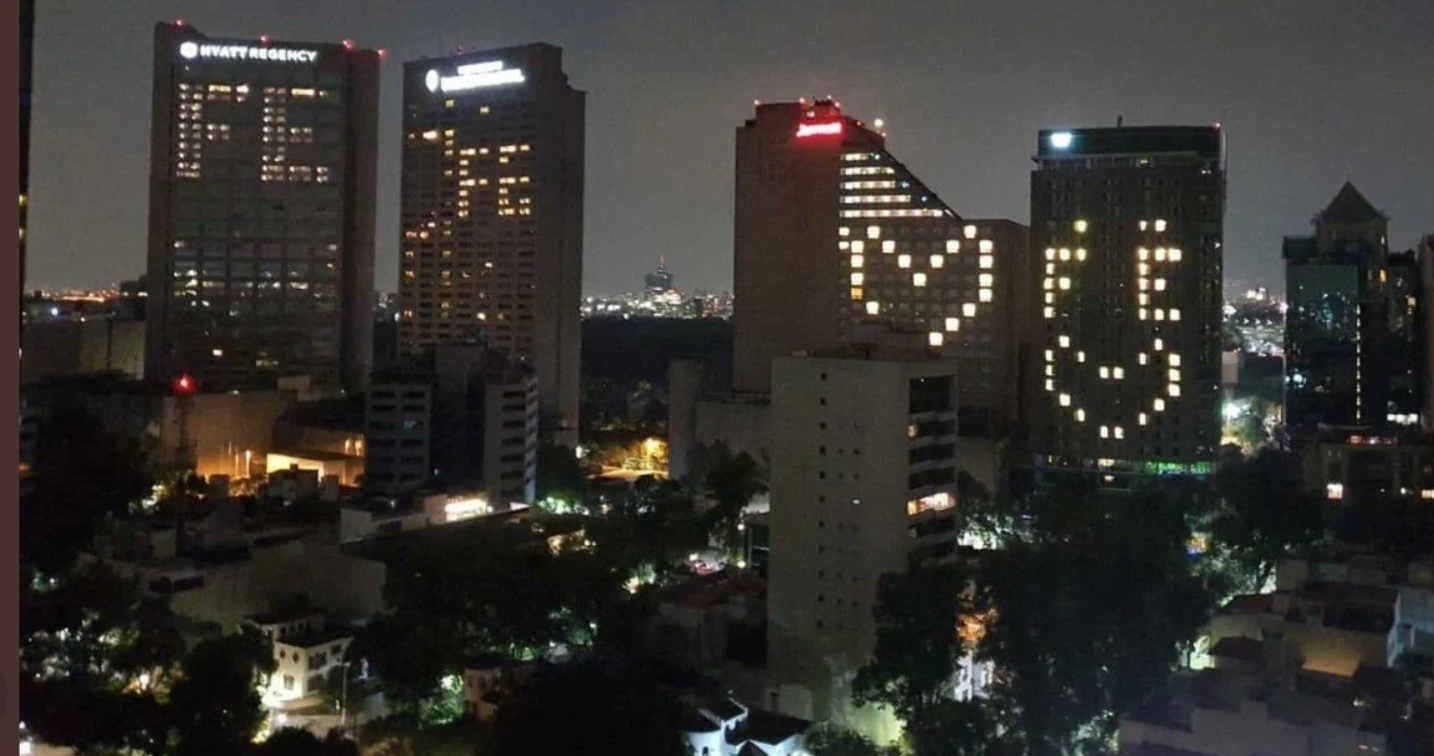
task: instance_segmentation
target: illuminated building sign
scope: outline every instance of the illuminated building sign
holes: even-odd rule
[[[202,59],[296,63],[312,63],[317,61],[318,50],[247,45],[243,44],[210,44],[190,41],[180,43],[178,50],[180,57],[189,60]]]
[[[507,69],[501,60],[480,63],[460,65],[456,69],[456,75],[450,76],[441,75],[437,70],[430,69],[425,76],[425,85],[429,91],[451,93],[502,85],[525,83],[526,79],[522,69]]]
[[[802,138],[825,135],[839,135],[843,133],[844,124],[840,121],[820,123],[806,123],[800,124],[795,137]]]
[[[1056,132],[1049,135],[1048,139],[1051,146],[1056,149],[1066,149],[1070,147],[1074,138],[1072,132]]]

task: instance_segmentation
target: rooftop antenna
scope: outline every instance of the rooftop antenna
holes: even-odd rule
[[[1117,115],[1117,122],[1116,127],[1119,128],[1123,126],[1123,115]]]

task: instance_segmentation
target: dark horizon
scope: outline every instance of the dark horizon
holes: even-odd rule
[[[1426,131],[1434,116],[1434,52],[1414,30],[1434,28],[1434,3],[1409,0],[1358,8],[1340,0],[1274,0],[1255,7],[1233,0],[1176,8],[1119,0],[1092,9],[1032,0],[965,9],[930,0],[877,9],[840,1],[818,16],[793,4],[596,2],[573,9],[549,0],[520,4],[461,4],[448,0],[281,3],[276,0],[100,3],[46,0],[37,19],[29,286],[105,286],[143,271],[147,212],[141,201],[148,178],[150,33],[153,23],[181,16],[212,37],[354,41],[388,50],[383,80],[376,260],[376,288],[392,292],[397,277],[399,108],[403,62],[454,51],[545,41],[561,46],[573,86],[589,92],[584,293],[636,291],[661,254],[683,289],[731,287],[733,133],[752,113],[751,100],[773,101],[833,93],[857,119],[885,118],[891,149],[963,216],[1028,221],[1030,159],[1040,129],[1126,125],[1222,123],[1229,140],[1229,192],[1225,245],[1226,279],[1283,289],[1281,238],[1309,232],[1309,222],[1349,179],[1391,220],[1390,248],[1403,251],[1434,230],[1434,195],[1426,187],[1434,146]]]

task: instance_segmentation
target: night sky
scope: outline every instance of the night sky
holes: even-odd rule
[[[859,119],[885,118],[891,149],[963,216],[1028,219],[1029,159],[1039,127],[1160,123],[1224,123],[1230,149],[1226,252],[1227,283],[1249,278],[1281,289],[1280,236],[1301,232],[1348,178],[1392,219],[1391,247],[1403,250],[1434,229],[1434,7],[1432,0],[1005,0],[982,2],[943,0],[702,0],[511,0],[39,0],[36,39],[30,273],[31,285],[104,285],[139,274],[144,267],[152,23],[180,16],[211,36],[320,40],[349,39],[390,52],[384,69],[377,264],[379,289],[393,290],[396,278],[400,66],[405,59],[542,40],[563,46],[570,80],[588,94],[585,284],[588,294],[634,290],[662,253],[684,289],[730,287],[734,133],[759,99],[770,101],[833,93]]]

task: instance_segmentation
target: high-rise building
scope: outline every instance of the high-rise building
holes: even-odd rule
[[[644,289],[649,294],[663,294],[673,289],[675,284],[675,278],[665,265],[665,256],[660,256],[656,270],[644,275]]]
[[[146,376],[161,379],[183,372],[197,376],[201,390],[272,389],[280,376],[309,375],[316,387],[362,390],[370,370],[379,72],[380,53],[353,44],[214,39],[181,22],[159,24],[155,27],[149,229]]]
[[[1387,244],[1388,220],[1348,181],[1327,207],[1313,219],[1314,235],[1284,238],[1283,255],[1286,262],[1287,302],[1285,341],[1285,425],[1297,431],[1311,431],[1321,425],[1380,427],[1417,426],[1423,403],[1423,328],[1418,315],[1423,288],[1416,254],[1390,254]]]
[[[19,37],[20,44],[19,117],[20,163],[19,168],[19,282],[20,300],[23,304],[25,283],[29,179],[29,166],[33,45],[34,21],[34,0],[21,0]]]
[[[1219,397],[1222,307],[1222,242],[1225,189],[1222,133],[1217,127],[1128,127],[1041,131],[1031,178],[1032,243],[1036,265],[1043,266],[1029,293],[1036,333],[1031,347],[1033,413],[1032,441],[1038,467],[1129,472],[1207,472],[1215,459],[1220,437]]]
[[[584,171],[585,93],[572,87],[562,67],[562,49],[544,43],[409,62],[405,65],[402,167],[402,227],[400,273],[400,349],[409,354],[437,344],[482,342],[531,364],[536,372],[542,413],[550,427],[575,430],[578,416]]]
[[[873,712],[854,709],[848,700],[850,677],[869,660],[875,639],[873,614],[878,582],[884,573],[905,571],[911,564],[952,556],[956,534],[957,422],[957,361],[939,358],[939,350],[875,346],[776,358],[773,363],[768,657],[777,706],[784,713],[811,719],[833,719],[883,741],[892,737],[891,721]]]
[[[869,325],[921,332],[928,343],[960,361],[962,413],[1009,414],[1016,408],[1017,357],[1022,322],[1013,287],[1026,256],[1026,228],[1010,221],[965,221],[887,149],[879,120],[871,127],[845,114],[834,100],[760,104],[736,134],[735,283],[735,389],[741,393],[770,393],[772,359],[795,352],[828,349],[862,340],[860,333]]]

